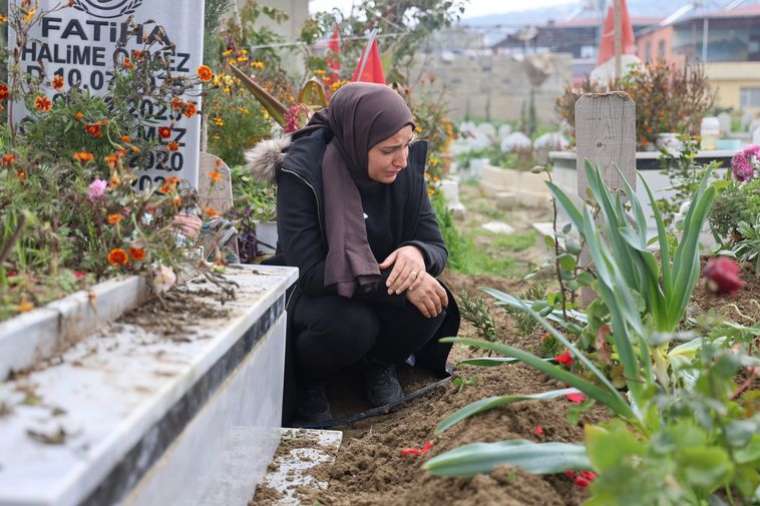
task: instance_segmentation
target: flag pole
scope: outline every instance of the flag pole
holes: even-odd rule
[[[368,42],[366,47],[363,53],[362,58],[360,61],[359,71],[357,75],[357,79],[360,80],[362,76],[366,66],[368,60],[371,47],[376,38],[378,30],[375,27],[370,33],[368,37]]]
[[[618,80],[622,77],[622,63],[621,59],[622,49],[622,0],[614,0],[614,41],[615,73],[615,79]]]

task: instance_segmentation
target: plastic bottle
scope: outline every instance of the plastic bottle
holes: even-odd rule
[[[705,117],[702,119],[700,132],[701,140],[700,148],[704,151],[710,151],[715,150],[717,141],[720,136],[720,120],[716,117]]]

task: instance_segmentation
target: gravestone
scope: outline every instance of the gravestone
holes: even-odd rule
[[[199,204],[202,209],[211,208],[221,214],[223,214],[233,207],[233,196],[230,169],[221,158],[209,153],[201,153],[198,183]]]
[[[599,168],[604,182],[612,191],[623,188],[623,176],[635,192],[636,184],[636,119],[635,102],[624,92],[612,92],[601,94],[584,94],[575,104],[575,114],[577,153],[576,171],[577,177],[577,195],[582,199],[586,199],[589,192],[589,187],[585,169],[585,162],[590,161]],[[590,303],[595,296],[591,288],[582,288],[581,299],[584,304]],[[580,259],[580,265],[584,266],[590,264],[590,256],[587,248],[583,248]]]
[[[496,138],[496,129],[492,124],[488,123],[481,123],[477,128],[479,133],[492,141]]]
[[[718,119],[720,124],[720,131],[721,135],[727,135],[731,134],[732,128],[732,119],[729,113],[722,113],[718,115]]]
[[[107,92],[116,65],[122,66],[126,58],[131,58],[134,51],[145,51],[145,57],[170,59],[172,74],[179,76],[194,76],[198,67],[203,61],[204,0],[147,1],[143,0],[39,0],[37,15],[41,20],[31,28],[25,47],[20,49],[22,71],[49,83],[55,74],[63,76],[66,90],[78,84],[82,90],[102,96]],[[161,143],[177,142],[179,149],[164,159],[160,155],[147,160],[147,166],[136,184],[142,188],[161,181],[168,175],[180,176],[196,188],[198,183],[200,116],[188,118],[146,100],[136,106],[135,113],[156,123],[141,134],[150,139],[158,139],[157,128],[171,125],[174,135]],[[19,121],[28,114],[22,102],[15,102],[12,106],[15,121]],[[200,89],[190,90],[183,100],[195,102],[200,110]],[[55,101],[60,96],[51,86],[43,90]],[[9,47],[16,47],[16,33],[9,29]],[[22,5],[25,0],[10,0],[11,4]]]

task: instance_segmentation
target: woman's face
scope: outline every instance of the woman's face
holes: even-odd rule
[[[408,159],[409,150],[409,146],[413,139],[414,132],[411,125],[407,125],[388,138],[371,148],[368,154],[368,174],[370,179],[374,181],[386,184],[390,184],[394,182],[400,172],[406,168]]]

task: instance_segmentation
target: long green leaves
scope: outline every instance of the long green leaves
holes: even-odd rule
[[[635,420],[634,412],[615,388],[611,384],[603,388],[587,380],[528,352],[503,344],[476,339],[462,338],[445,338],[440,341],[445,342],[457,343],[494,351],[506,356],[517,358],[524,363],[546,374],[575,388],[606,406],[618,415],[626,419]]]
[[[436,433],[441,433],[467,418],[474,415],[517,402],[535,400],[550,400],[570,394],[580,392],[574,388],[567,388],[565,389],[554,390],[535,394],[522,394],[495,396],[475,401],[460,409],[439,423],[436,428]]]
[[[562,472],[568,469],[590,469],[591,465],[584,446],[575,444],[557,443],[535,443],[524,440],[512,440],[493,443],[477,443],[466,445],[437,456],[427,462],[423,467],[433,474],[441,476],[472,476],[476,474],[489,472],[499,465],[512,465],[534,474],[550,474]]]

